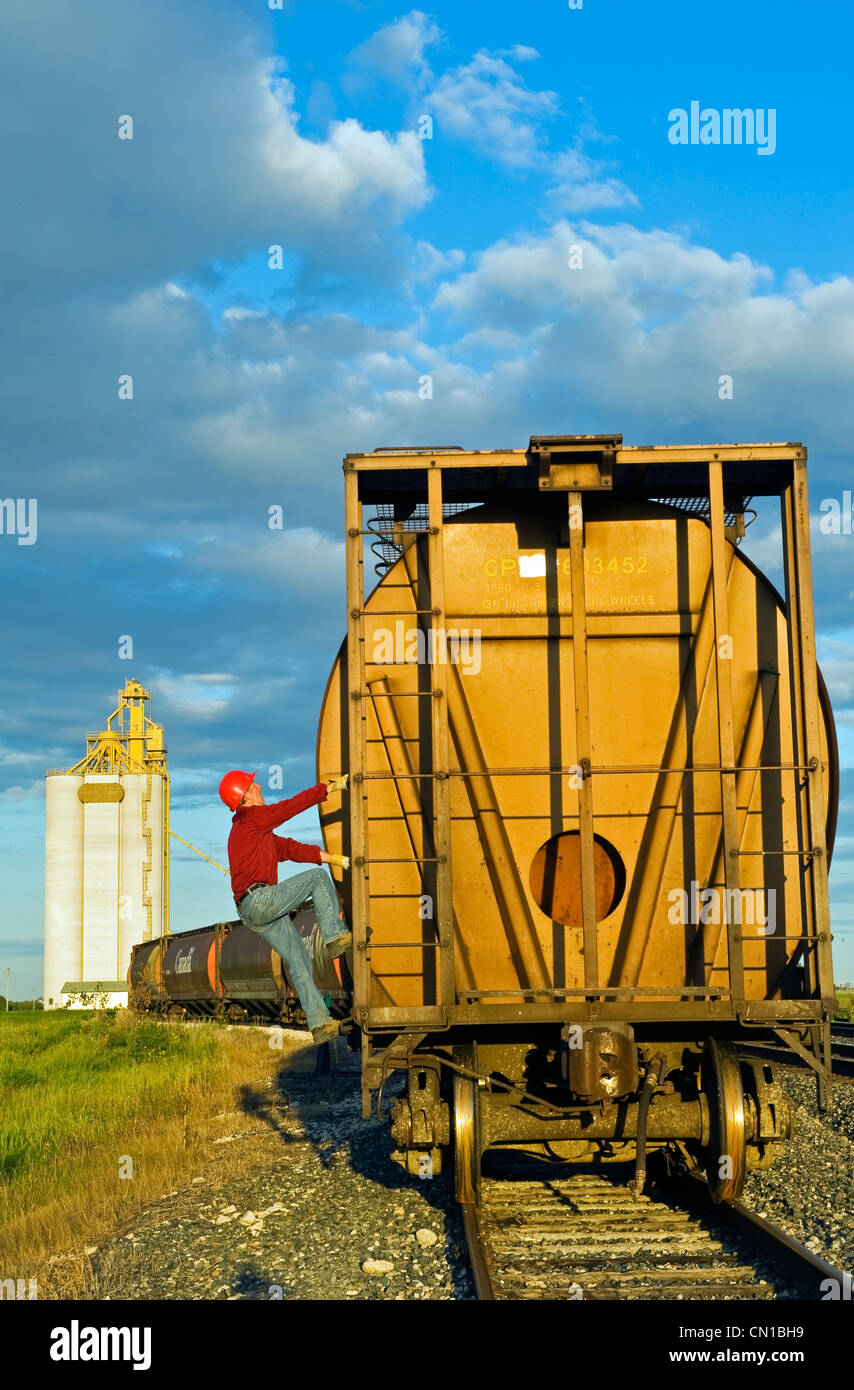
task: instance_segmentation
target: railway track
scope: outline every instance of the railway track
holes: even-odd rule
[[[831,1046],[832,1068],[834,1076],[845,1079],[854,1078],[854,1024],[834,1023],[831,1029]],[[790,1048],[780,1045],[747,1042],[739,1045],[745,1054],[765,1058],[782,1066],[797,1070],[807,1070],[807,1064]]]
[[[482,1178],[480,1204],[463,1204],[463,1218],[478,1298],[488,1300],[728,1300],[821,1299],[821,1281],[844,1274],[738,1203],[715,1205],[705,1196],[705,1186],[686,1178],[668,1182],[639,1197],[626,1183],[625,1175],[567,1168],[533,1172],[518,1164],[499,1176]]]
[[[834,1070],[837,1070],[837,1063],[842,1063],[840,1069],[843,1074],[854,1075],[854,1024],[848,1023],[836,1023],[831,1025],[831,1035],[832,1053]]]

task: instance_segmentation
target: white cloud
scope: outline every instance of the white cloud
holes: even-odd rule
[[[7,767],[26,764],[34,760],[44,760],[47,766],[47,761],[51,755],[42,752],[34,751],[23,752],[0,746],[0,763]]]
[[[639,206],[639,199],[625,184],[613,177],[603,177],[605,166],[602,162],[591,159],[579,149],[570,149],[562,153],[554,163],[552,176],[555,184],[549,191],[549,198],[558,209],[570,213],[588,212],[598,208],[614,208],[628,206]]]
[[[558,95],[551,91],[538,91],[529,87],[504,58],[481,48],[469,62],[444,73],[426,94],[428,105],[441,129],[472,144],[492,158],[511,167],[522,169],[537,166],[543,158],[542,126],[559,113]]]
[[[518,62],[532,61],[538,59],[540,55],[538,51],[533,47],[521,44],[516,44],[510,48],[496,51],[496,56],[502,58],[506,57]]]
[[[527,318],[542,321],[544,308],[550,306],[552,320],[563,311],[587,304],[607,313],[610,305],[624,322],[635,321],[641,328],[651,309],[657,318],[682,313],[693,304],[709,306],[745,303],[754,289],[771,279],[771,272],[738,252],[728,260],[708,248],[691,244],[682,236],[658,229],[646,232],[627,224],[599,226],[586,222],[574,225],[561,219],[544,233],[522,235],[514,241],[501,240],[483,251],[476,268],[446,283],[439,291],[437,305],[492,320],[519,311]],[[583,247],[583,268],[569,268],[569,247],[579,244]]]
[[[482,155],[516,172],[539,171],[551,184],[547,195],[555,208],[571,213],[638,205],[638,197],[610,172],[607,165],[584,154],[581,146],[586,140],[609,141],[598,129],[587,101],[580,97],[581,117],[575,132],[575,146],[554,157],[547,148],[546,129],[561,112],[557,93],[529,86],[513,65],[535,62],[540,56],[536,48],[521,44],[493,51],[481,48],[470,60],[434,77],[425,52],[442,41],[442,31],[422,12],[417,10],[380,29],[349,55],[350,72],[343,81],[351,96],[360,93],[375,76],[407,90],[411,95],[410,118],[414,123],[417,114],[430,114],[437,123],[437,138],[453,137],[471,145]]]
[[[835,708],[839,711],[838,716],[846,718],[849,723],[854,723],[854,710],[847,711],[843,717],[841,713],[843,706],[854,705],[854,630],[820,636],[818,640],[818,659],[828,687],[828,691]]]
[[[60,7],[47,25],[38,6],[7,6],[0,13],[0,141],[7,183],[15,188],[15,213],[0,228],[0,271],[12,291],[55,284],[65,292],[94,282],[114,293],[155,283],[215,260],[234,261],[252,247],[278,242],[309,257],[332,253],[343,266],[409,212],[422,206],[429,195],[421,143],[411,131],[394,135],[365,128],[352,118],[331,125],[326,139],[309,139],[299,132],[293,87],[280,60],[269,58],[263,9],[207,5],[201,0],[152,0],[116,16],[114,0],[92,0],[85,6]],[[133,140],[118,139],[118,118],[125,113],[133,118]],[[22,92],[38,93],[22,118]],[[45,215],[46,190],[60,216]]]
[[[27,784],[10,786],[0,790],[0,802],[14,803],[25,802],[34,802],[44,797],[44,781],[43,776]]]
[[[465,262],[465,253],[458,249],[443,251],[424,239],[415,244],[413,252],[413,265],[412,280],[416,282],[431,280],[443,273],[460,271]]]
[[[717,437],[802,438],[847,449],[849,426],[840,404],[854,371],[854,282],[841,276],[816,286],[774,291],[771,271],[739,252],[726,258],[675,233],[622,225],[605,227],[559,221],[545,232],[497,242],[484,251],[470,270],[442,282],[434,305],[473,326],[534,333],[529,374],[542,393],[551,380],[569,379],[590,405],[606,401],[621,415],[630,410],[669,420],[668,434],[677,422],[715,419]],[[725,372],[734,378],[734,400],[723,403],[718,395],[718,377]],[[583,247],[583,268],[571,269],[568,252],[574,244]],[[736,433],[748,427],[763,433]]]
[[[347,61],[357,72],[348,76],[347,85],[349,91],[358,91],[364,84],[364,73],[373,72],[389,82],[407,88],[420,83],[431,74],[426,59],[426,49],[440,42],[442,35],[437,25],[423,12],[414,9],[407,15],[381,28],[351,52]]]
[[[755,522],[748,526],[740,547],[748,557],[763,573],[776,578],[780,582],[778,576],[782,576],[782,532],[779,524],[762,531]]]
[[[239,677],[220,673],[203,673],[187,672],[175,674],[170,671],[161,671],[148,678],[151,691],[164,715],[179,713],[192,719],[206,722],[220,718],[227,714],[240,689]]]
[[[243,541],[219,537],[214,546],[200,547],[193,556],[193,565],[203,569],[212,569],[219,573],[236,575],[243,582],[255,583],[259,580],[285,594],[309,590],[316,603],[320,596],[340,592],[344,561],[344,540],[309,527],[295,527],[288,530],[262,532]]]
[[[293,199],[296,205],[288,210],[285,222],[299,230],[302,242],[307,234],[339,224],[344,231],[343,218],[354,211],[363,213],[380,201],[385,215],[396,221],[428,200],[422,143],[413,131],[403,131],[392,138],[382,132],[365,130],[353,117],[332,124],[326,141],[311,141],[299,136],[293,114],[293,89],[282,79],[276,86],[283,119],[272,121],[265,148],[278,216],[283,213],[285,199]]]

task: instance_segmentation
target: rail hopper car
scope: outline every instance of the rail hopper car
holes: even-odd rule
[[[484,1153],[510,1144],[562,1161],[631,1163],[642,1188],[648,1152],[660,1149],[707,1180],[717,1200],[738,1197],[747,1169],[770,1164],[791,1132],[791,1112],[771,1065],[739,1050],[762,1039],[783,1042],[815,1069],[821,1106],[830,1104],[830,1022],[834,1009],[827,875],[836,817],[838,773],[832,714],[816,661],[804,447],[799,444],[627,447],[617,435],[533,437],[526,449],[495,451],[411,447],[345,457],[347,634],[328,680],[318,734],[318,776],[349,770],[349,790],[320,807],[326,849],[350,855],[350,870],[337,876],[354,934],[353,1018],[360,1031],[364,1114],[368,1116],[393,1070],[406,1075],[389,1108],[397,1159],[413,1174],[437,1170],[451,1149],[460,1200],[475,1201]],[[782,525],[782,596],[739,547],[753,497],[778,498]],[[366,544],[378,559],[379,583],[366,595]]]
[[[304,1024],[304,1015],[282,957],[260,936],[239,920],[163,936],[134,946],[128,973],[129,996],[136,1009],[161,1013],[171,1017],[227,1017],[230,1021],[261,1020]],[[305,942],[314,966],[315,983],[329,998],[333,1014],[345,1014],[349,1007],[349,979],[345,965],[327,961],[322,954],[319,929],[311,904],[304,905],[290,915]]]

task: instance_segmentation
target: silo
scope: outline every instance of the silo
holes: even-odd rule
[[[125,773],[120,779],[124,794],[120,807],[120,872],[118,928],[118,975],[126,974],[133,945],[162,935],[164,928],[163,874],[164,854],[164,776],[157,774]]]
[[[147,793],[143,803],[143,834],[146,851],[147,870],[145,875],[146,923],[145,939],[158,936],[168,931],[166,875],[168,840],[168,817],[166,787],[166,776],[153,772],[147,779]]]
[[[115,981],[122,975],[118,955],[119,869],[119,828],[123,789],[117,774],[91,774],[86,776],[80,794],[84,804],[83,841],[83,953],[82,980],[86,982]]]
[[[83,943],[83,828],[84,808],[77,793],[84,780],[81,775],[69,773],[48,774],[46,781],[44,1008],[59,1007],[62,987],[68,981],[76,981],[82,979]]]
[[[147,918],[145,897],[144,870],[146,862],[145,845],[143,837],[143,806],[147,783],[151,780],[145,774],[123,774],[120,780],[124,794],[120,807],[120,837],[117,978],[129,968],[131,946],[151,938],[150,922]]]

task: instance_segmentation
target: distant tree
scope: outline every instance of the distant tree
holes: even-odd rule
[[[103,991],[94,991],[90,992],[81,992],[69,994],[63,1007],[69,1010],[73,1004],[77,1004],[85,1008],[106,1009],[108,1004],[108,994]]]

